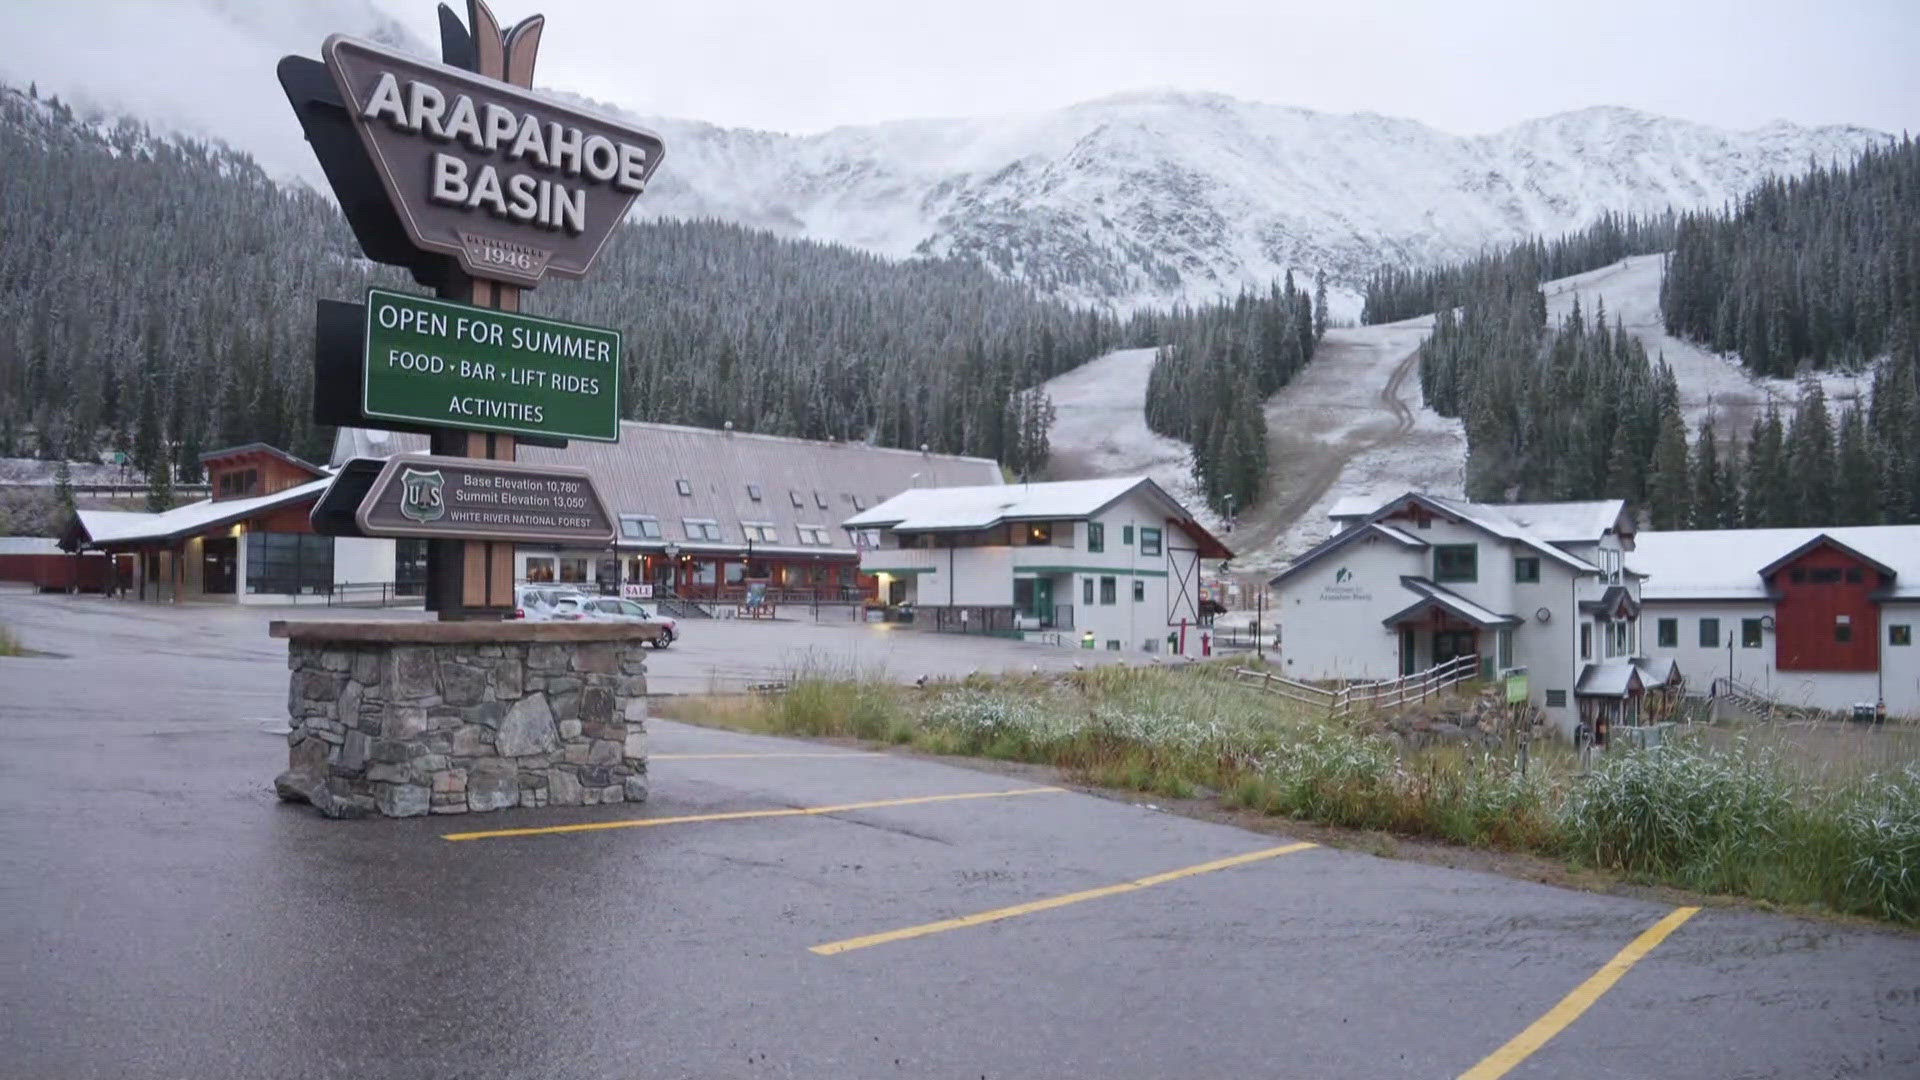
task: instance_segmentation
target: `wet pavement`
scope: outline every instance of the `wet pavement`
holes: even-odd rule
[[[273,800],[269,781],[285,761],[284,739],[263,729],[282,717],[286,675],[282,643],[247,636],[265,613],[157,608],[0,593],[0,616],[32,646],[66,656],[0,661],[0,1077],[166,1077],[728,1078],[767,1077],[1457,1077],[1529,1027],[1672,908],[1312,846],[1178,877],[1166,873],[1276,848],[1283,840],[943,763],[653,722],[653,799],[644,805],[337,823]],[[1508,1075],[1515,1078],[1920,1076],[1920,936],[1710,907],[1683,924]],[[1009,908],[1016,913],[822,954],[814,948]],[[446,835],[636,820],[656,825],[450,841]]]

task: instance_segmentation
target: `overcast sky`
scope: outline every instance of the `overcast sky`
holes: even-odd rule
[[[909,0],[494,0],[494,11],[506,23],[537,11],[549,16],[538,79],[650,113],[792,132],[910,117],[990,114],[1051,108],[1127,90],[1162,88],[1217,91],[1248,99],[1338,112],[1367,111],[1416,119],[1460,135],[1492,131],[1523,119],[1596,104],[1625,105],[1727,127],[1748,128],[1776,119],[1920,131],[1920,0],[1605,0],[1599,3],[1390,0],[968,0],[935,4]],[[374,0],[429,41],[437,41],[430,0]]]

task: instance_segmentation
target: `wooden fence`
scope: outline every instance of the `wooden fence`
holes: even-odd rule
[[[1350,684],[1333,689],[1294,680],[1265,671],[1253,669],[1234,669],[1235,681],[1254,684],[1281,697],[1324,711],[1331,718],[1344,718],[1356,712],[1392,707],[1426,699],[1449,687],[1476,678],[1479,673],[1479,657],[1466,654],[1420,672],[1385,681]]]

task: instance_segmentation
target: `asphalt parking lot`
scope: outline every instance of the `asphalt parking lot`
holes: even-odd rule
[[[1920,935],[1727,908],[1685,909],[1300,844],[1029,781],[917,759],[654,722],[648,804],[339,823],[275,801],[269,787],[287,752],[270,727],[285,705],[284,651],[264,635],[266,613],[3,594],[0,619],[50,656],[0,662],[0,1077],[683,1077],[1912,1077],[1920,1074]],[[885,661],[905,679],[946,655],[950,640],[915,636]],[[702,651],[678,645],[661,656],[662,675],[700,689]],[[832,648],[793,627],[741,626],[786,650]],[[1011,667],[1040,652],[995,642]]]

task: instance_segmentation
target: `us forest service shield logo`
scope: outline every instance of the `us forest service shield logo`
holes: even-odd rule
[[[408,468],[403,470],[401,477],[402,490],[399,509],[405,518],[422,524],[439,520],[445,515],[444,478],[440,470],[420,470]]]

